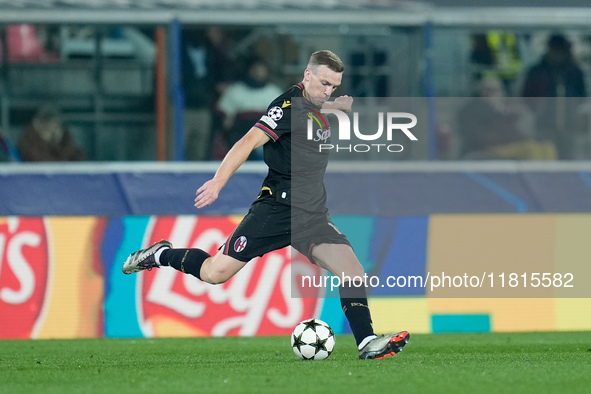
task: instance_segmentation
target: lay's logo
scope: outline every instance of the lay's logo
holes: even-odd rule
[[[251,261],[236,275],[224,284],[211,285],[168,267],[140,273],[141,294],[140,311],[142,332],[146,336],[214,336],[237,335],[245,336],[289,334],[294,325],[305,318],[316,314],[322,299],[321,289],[311,289],[316,292],[303,294],[292,290],[293,283],[299,283],[296,276],[309,274],[314,275],[320,274],[320,269],[310,263],[301,255],[292,258],[290,248],[285,248],[267,254]],[[239,218],[221,217],[176,216],[153,218],[148,228],[153,229],[144,240],[147,245],[162,239],[169,239],[176,248],[199,248],[213,255],[239,222]],[[239,238],[232,247],[239,249],[246,245],[248,240]]]

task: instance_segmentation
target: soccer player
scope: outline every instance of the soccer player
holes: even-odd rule
[[[253,150],[263,146],[264,159],[269,168],[260,193],[241,222],[216,254],[212,256],[200,249],[174,249],[169,241],[164,240],[130,255],[123,265],[123,272],[128,274],[155,267],[168,266],[212,284],[220,284],[230,279],[253,258],[290,245],[308,257],[311,262],[341,278],[363,278],[364,271],[348,240],[331,221],[326,204],[326,193],[323,182],[329,154],[318,149],[319,141],[307,140],[306,124],[307,114],[325,108],[350,111],[354,99],[348,96],[341,96],[332,101],[327,101],[341,83],[344,65],[340,58],[331,51],[323,50],[312,53],[301,83],[293,86],[270,104],[267,112],[228,152],[212,179],[204,183],[196,192],[195,207],[202,208],[213,203],[230,177],[245,161]],[[410,334],[406,331],[379,337],[374,334],[367,298],[367,289],[345,281],[339,288],[342,308],[349,322],[356,341],[361,359],[381,359],[398,353],[409,340]],[[321,126],[320,135],[327,138],[330,134],[329,125]],[[299,164],[293,165],[292,160]]]

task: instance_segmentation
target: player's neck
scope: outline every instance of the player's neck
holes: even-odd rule
[[[300,84],[302,88],[302,94],[304,98],[310,102],[311,102],[310,98],[305,87],[304,81],[303,80]]]
[[[318,108],[321,108],[314,104],[307,92],[304,85],[303,80],[300,84],[302,88],[302,94],[303,98],[307,101],[308,105]]]

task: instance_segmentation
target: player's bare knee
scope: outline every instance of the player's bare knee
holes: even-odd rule
[[[233,272],[227,271],[229,270],[216,268],[209,266],[206,272],[202,273],[202,280],[208,283],[216,285],[225,283],[228,280],[233,276]]]
[[[354,277],[364,277],[365,271],[362,265],[357,258],[353,250],[349,245],[343,244],[322,244],[313,249],[313,257],[317,265],[329,271],[334,275],[340,277],[345,276],[353,278]]]
[[[343,272],[346,276],[355,277],[363,277],[365,273],[365,271],[361,263],[357,262],[353,262],[349,264],[348,264],[343,267]]]
[[[220,264],[213,264],[208,267],[207,274],[208,279],[207,282],[213,284],[220,284],[224,283],[234,276],[240,269],[232,265]]]

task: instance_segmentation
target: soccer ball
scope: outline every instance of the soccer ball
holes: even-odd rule
[[[329,325],[321,320],[312,318],[301,322],[294,328],[291,337],[291,343],[294,353],[300,358],[306,360],[322,360],[328,358],[335,346],[335,336],[333,331]]]

